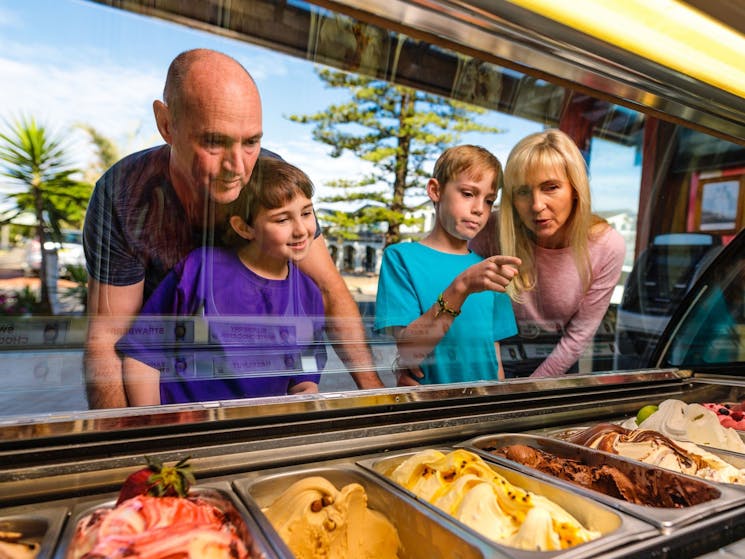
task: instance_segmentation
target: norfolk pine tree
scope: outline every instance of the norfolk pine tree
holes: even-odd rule
[[[342,178],[329,182],[327,186],[339,189],[341,193],[320,198],[325,202],[358,202],[366,206],[351,219],[354,224],[372,227],[386,222],[385,246],[401,241],[400,226],[413,224],[417,218],[406,217],[413,208],[409,204],[413,196],[423,196],[433,163],[443,150],[460,142],[462,134],[468,132],[483,132],[500,133],[500,129],[476,122],[475,118],[485,113],[485,109],[388,82],[328,69],[317,69],[316,73],[327,87],[348,89],[352,98],[346,103],[329,105],[324,111],[308,115],[291,115],[289,120],[313,125],[313,139],[331,147],[330,156],[339,158],[346,150],[373,165],[373,171],[357,180]],[[328,218],[342,228],[350,226],[350,215],[338,213]]]

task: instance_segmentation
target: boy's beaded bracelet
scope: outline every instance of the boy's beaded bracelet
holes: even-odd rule
[[[437,301],[438,307],[435,312],[435,318],[439,317],[441,314],[445,313],[450,315],[455,318],[461,314],[461,310],[456,310],[449,307],[443,297],[442,293],[438,295]]]

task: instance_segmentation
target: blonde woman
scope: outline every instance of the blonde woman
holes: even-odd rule
[[[526,136],[512,148],[505,167],[503,192],[499,211],[492,214],[490,224],[472,244],[473,249],[485,257],[498,253],[518,257],[522,262],[518,274],[508,286],[520,333],[554,334],[559,341],[546,358],[523,362],[517,370],[509,371],[505,362],[506,376],[556,377],[571,371],[592,339],[608,308],[613,290],[619,279],[625,252],[625,241],[606,221],[592,213],[590,190],[585,161],[575,143],[563,132],[553,129]]]

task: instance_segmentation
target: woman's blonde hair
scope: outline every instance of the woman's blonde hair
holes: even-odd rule
[[[568,242],[572,249],[575,261],[584,290],[588,289],[592,280],[592,272],[589,254],[588,242],[599,224],[608,224],[605,220],[592,214],[590,189],[586,162],[574,141],[565,133],[555,128],[526,136],[514,146],[507,159],[504,174],[504,184],[500,206],[499,227],[500,253],[507,255],[514,255],[522,260],[519,273],[512,281],[508,290],[511,296],[519,300],[519,293],[534,288],[536,280],[533,234],[521,221],[514,206],[514,192],[526,183],[526,176],[535,168],[560,169],[564,171],[574,191],[572,211],[566,225]]]

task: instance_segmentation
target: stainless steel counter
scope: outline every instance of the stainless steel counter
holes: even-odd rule
[[[325,464],[350,464],[366,457],[396,450],[457,444],[475,436],[500,433],[518,433],[620,418],[635,414],[639,407],[671,397],[691,402],[740,400],[745,391],[745,383],[722,377],[697,377],[686,371],[655,370],[540,381],[521,380],[498,384],[473,384],[291,397],[236,402],[88,412],[50,417],[6,420],[2,425],[0,445],[0,508],[16,513],[72,504],[84,498],[106,496],[117,490],[125,476],[142,466],[142,455],[155,455],[168,463],[189,455],[199,482],[233,481],[248,474],[272,470],[314,467]],[[669,534],[660,534],[626,548],[624,557],[682,557],[689,553],[702,553],[745,537],[745,509],[725,511]],[[678,555],[661,554],[663,549],[677,550]]]

